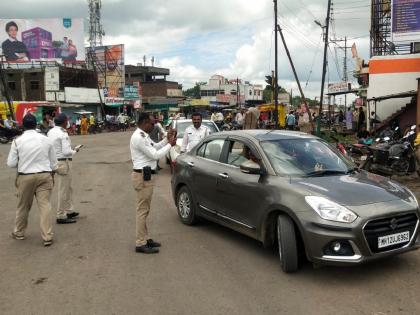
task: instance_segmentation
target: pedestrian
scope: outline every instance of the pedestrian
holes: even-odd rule
[[[96,133],[95,126],[95,118],[93,114],[91,114],[89,118],[89,132],[90,134],[94,134]]]
[[[151,131],[149,135],[153,142],[154,141],[156,143],[161,142],[159,141],[163,140],[166,135],[166,133],[162,125],[159,121],[158,115],[155,115],[154,118],[154,127],[152,131]],[[159,166],[159,161],[157,161],[157,170],[163,169]]]
[[[77,131],[77,134],[80,135],[81,133],[81,120],[80,116],[77,116],[76,123],[75,123]]]
[[[80,131],[81,135],[87,135],[88,133],[87,134],[88,126],[88,120],[84,114],[83,113],[80,125]]]
[[[358,131],[360,131],[362,126],[363,126],[367,123],[366,122],[365,114],[362,107],[359,107],[358,123],[357,127]]]
[[[245,113],[244,109],[239,110],[235,117],[235,121],[238,129],[242,129],[244,121],[244,113]]]
[[[294,130],[296,121],[295,115],[294,115],[293,111],[290,111],[288,115],[286,117],[286,128],[289,130]]]
[[[244,124],[243,129],[256,129],[257,127],[258,121],[260,114],[260,113],[258,109],[254,107],[250,107],[245,114],[244,120]]]
[[[193,125],[186,128],[184,134],[181,149],[181,153],[188,152],[195,146],[204,138],[208,136],[210,132],[208,128],[202,125],[202,114],[197,112],[192,114],[192,121]]]
[[[351,107],[348,107],[346,114],[346,129],[348,130],[352,130],[353,126],[352,128],[353,118],[353,113],[351,109]]]
[[[51,206],[50,199],[53,186],[53,173],[57,168],[57,161],[53,145],[46,136],[36,131],[37,122],[35,116],[28,114],[23,119],[24,134],[13,140],[8,157],[7,165],[12,168],[17,168],[17,175],[15,183],[18,200],[14,230],[11,234],[14,239],[21,240],[25,240],[25,232],[28,222],[28,216],[31,209],[34,197],[36,198],[40,216],[40,228],[44,246],[48,246],[52,245],[53,239],[51,216]]]
[[[79,148],[73,149],[72,150],[70,138],[65,128],[67,124],[67,117],[63,112],[55,118],[55,127],[48,132],[48,137],[53,145],[58,162],[58,167],[56,172],[58,185],[58,199],[56,219],[56,224],[63,224],[76,223],[76,218],[80,213],[74,211],[74,207],[72,198],[73,192],[71,184],[72,180],[72,158],[79,150]]]
[[[134,251],[149,254],[159,252],[160,243],[156,242],[149,238],[146,221],[149,213],[156,175],[157,161],[168,153],[172,146],[176,145],[176,138],[172,130],[168,133],[167,138],[158,143],[153,142],[149,137],[149,133],[153,130],[154,124],[154,118],[145,112],[139,114],[138,123],[138,127],[134,132],[130,140],[130,148],[133,165],[132,179],[132,183],[137,195],[136,218],[136,247]]]

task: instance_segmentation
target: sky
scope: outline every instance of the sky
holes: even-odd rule
[[[155,66],[170,68],[170,75],[167,79],[181,83],[184,89],[194,86],[195,82],[206,81],[214,74],[220,74],[229,79],[238,78],[256,84],[265,84],[265,75],[269,75],[274,68],[274,6],[271,0],[102,0],[102,22],[105,33],[103,44],[125,44],[125,64],[143,63],[143,56],[146,56],[146,64],[151,66],[151,57],[155,59]],[[306,97],[314,98],[320,94],[323,51],[322,28],[313,21],[317,20],[324,26],[327,12],[327,0],[278,0],[278,23],[282,29]],[[337,0],[333,1],[332,20],[329,39],[337,39],[348,38],[347,46],[356,44],[359,54],[364,59],[369,59],[369,38],[370,0]],[[86,19],[86,40],[89,11],[87,0],[1,0],[0,5],[0,18],[8,19],[41,18],[58,18],[69,17]],[[339,82],[343,76],[344,49],[337,46],[344,46],[344,42],[329,45],[328,58],[327,82]],[[279,36],[278,62],[279,84],[296,95],[298,90],[291,68]],[[352,75],[353,65],[350,48],[347,52],[348,76],[350,81],[357,85]],[[339,98],[338,103],[345,101]]]

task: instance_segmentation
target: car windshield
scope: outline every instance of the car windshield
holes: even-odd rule
[[[284,140],[267,141],[260,143],[263,149],[270,161],[277,174],[295,176],[322,176],[342,174],[347,174],[353,171],[355,167],[351,161],[345,158],[334,148],[324,141],[317,139],[282,139]]]
[[[183,138],[186,128],[192,125],[192,122],[190,121],[185,121],[181,122],[177,122],[176,124],[177,134],[177,138]],[[209,121],[202,121],[202,125],[207,127],[210,131],[210,134],[214,133],[218,131],[215,126],[213,122]]]

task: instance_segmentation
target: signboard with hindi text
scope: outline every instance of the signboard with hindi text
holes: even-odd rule
[[[392,42],[420,42],[420,0],[392,0],[391,14],[392,20],[391,24],[392,36]]]

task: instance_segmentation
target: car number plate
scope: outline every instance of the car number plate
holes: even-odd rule
[[[378,248],[382,248],[398,244],[407,242],[410,240],[409,235],[409,231],[405,231],[407,232],[404,232],[378,237]]]
[[[362,155],[360,159],[363,161],[367,160],[367,156],[365,155],[363,155],[363,157]]]

